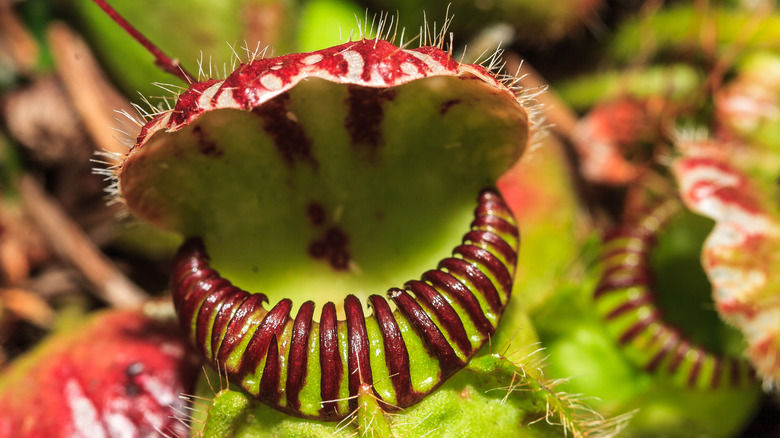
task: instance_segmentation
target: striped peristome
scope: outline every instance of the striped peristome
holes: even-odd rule
[[[296,53],[270,58],[258,58],[242,64],[225,79],[210,79],[192,84],[189,89],[180,95],[173,111],[163,112],[145,125],[136,146],[141,146],[157,131],[177,131],[204,113],[217,109],[251,109],[256,108],[293,88],[302,81],[317,78],[331,82],[362,87],[386,89],[424,78],[442,76],[475,78],[494,86],[503,93],[512,93],[494,75],[481,66],[458,62],[439,48],[426,46],[413,49],[400,48],[387,41],[379,39],[354,41],[310,53]]]
[[[599,313],[629,359],[647,371],[662,375],[680,386],[699,389],[735,388],[751,386],[755,383],[754,371],[742,357],[727,357],[711,352],[687,338],[678,330],[664,321],[662,311],[657,307],[652,285],[653,281],[650,265],[650,254],[659,231],[681,210],[678,199],[669,199],[659,204],[634,224],[612,231],[605,240],[601,257],[603,274],[593,296]]]
[[[511,294],[519,241],[517,226],[511,212],[498,193],[486,189],[479,197],[471,227],[451,256],[441,261],[438,267],[423,274],[420,280],[410,280],[401,288],[392,288],[386,293],[395,308],[383,296],[371,295],[367,301],[374,313],[366,316],[359,298],[349,294],[344,301],[345,320],[338,320],[334,303],[324,304],[318,321],[314,320],[315,305],[311,300],[303,303],[295,316],[291,317],[293,302],[284,298],[267,311],[262,304],[269,301],[264,294],[246,292],[234,286],[210,266],[209,258],[200,239],[191,239],[185,243],[175,259],[171,280],[174,303],[182,325],[207,359],[229,379],[266,404],[293,415],[324,420],[337,420],[345,417],[356,408],[358,389],[370,385],[385,409],[402,408],[415,404],[466,364],[494,331]]]

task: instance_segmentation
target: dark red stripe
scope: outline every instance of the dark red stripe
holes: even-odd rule
[[[212,358],[216,358],[221,343],[224,338],[223,334],[227,329],[228,325],[242,305],[251,295],[237,288],[234,288],[234,292],[227,297],[217,313],[216,317],[212,325],[211,349],[212,353]]]
[[[214,270],[206,268],[204,269],[189,273],[187,276],[182,278],[181,281],[171,285],[172,296],[175,309],[178,315],[183,315],[185,305],[193,293],[195,287],[202,281],[209,279],[219,278],[219,274]]]
[[[474,215],[478,217],[483,216],[492,216],[499,217],[513,223],[514,218],[510,210],[503,201],[499,199],[496,201],[488,201],[480,202],[475,209]]]
[[[653,300],[649,293],[646,292],[637,297],[633,299],[629,299],[619,305],[609,312],[604,318],[607,320],[613,319],[630,311],[638,308],[648,304],[652,304]]]
[[[613,277],[629,276],[633,275],[640,278],[648,279],[648,283],[650,278],[645,262],[641,261],[637,264],[632,264],[623,262],[616,264],[609,265],[603,272],[601,277],[603,282]],[[605,264],[609,264],[607,260],[605,259]]]
[[[648,372],[652,372],[656,370],[661,363],[667,356],[676,346],[679,341],[679,335],[675,332],[671,332],[671,336],[667,339],[663,346],[656,353],[646,365],[645,368]]]
[[[447,340],[435,324],[428,316],[415,300],[404,290],[393,288],[388,291],[388,294],[400,311],[409,321],[423,341],[429,351],[438,358],[441,368],[442,374],[439,380],[443,381],[466,364],[458,358],[454,350]]]
[[[344,307],[346,315],[347,330],[348,336],[348,384],[350,396],[354,396],[358,394],[358,390],[362,384],[372,385],[373,383],[370,362],[370,346],[363,312],[362,305],[357,297],[351,294],[344,299]],[[349,400],[353,410],[357,408],[357,399],[355,398]]]
[[[173,297],[174,304],[178,306],[177,302],[181,302],[186,296],[193,284],[201,278],[204,278],[209,276],[213,277],[218,275],[216,271],[208,269],[208,265],[205,261],[187,258],[186,263],[181,265],[178,269],[174,268],[171,272],[170,286]],[[178,264],[175,259],[173,264]],[[177,257],[182,256],[181,252]]]
[[[281,372],[279,360],[279,354],[278,343],[276,334],[272,334],[267,349],[266,359],[260,383],[259,390],[258,399],[265,401],[274,406],[278,406],[280,395],[280,378]]]
[[[472,230],[464,236],[464,243],[468,243],[469,241],[473,244],[479,246],[495,255],[499,255],[505,260],[507,265],[514,267],[517,261],[517,252],[509,244],[496,234],[488,231],[480,230]]]
[[[690,349],[690,345],[686,339],[682,339],[675,349],[672,354],[673,354],[668,366],[667,369],[670,373],[674,373],[681,364],[685,356]]]
[[[442,260],[439,264],[439,268],[447,269],[456,279],[459,276],[469,281],[473,286],[485,299],[493,312],[499,313],[502,309],[502,304],[497,289],[491,280],[477,267],[465,260],[452,257]],[[469,289],[464,283],[463,288]]]
[[[602,253],[601,258],[602,260],[606,260],[619,254],[628,254],[641,256],[643,260],[645,259],[650,249],[646,242],[640,239],[633,238],[628,244],[622,244],[613,248],[609,249]],[[604,247],[608,247],[613,243],[609,241],[605,241],[603,245]],[[635,242],[641,242],[638,244]]]
[[[513,277],[508,268],[496,257],[488,251],[478,246],[472,245],[459,245],[453,251],[454,254],[458,254],[462,256],[464,260],[481,265],[485,269],[489,270],[493,275],[496,280],[508,296],[511,292],[513,284]]]
[[[186,240],[179,249],[173,261],[171,271],[171,280],[175,281],[179,279],[189,271],[191,272],[199,269],[204,264],[208,264],[208,256],[201,240],[196,238]]]
[[[301,405],[299,397],[300,392],[304,384],[308,369],[308,361],[309,335],[311,328],[315,305],[313,301],[306,301],[300,308],[293,324],[287,367],[286,394],[288,408],[299,411]]]
[[[411,382],[409,356],[400,329],[388,304],[383,297],[376,295],[370,295],[369,301],[382,334],[385,353],[385,359],[396,396],[396,405],[401,406],[408,406],[414,403],[416,396],[413,390]]]
[[[261,106],[253,108],[252,112],[262,118],[265,132],[273,141],[282,160],[288,167],[292,167],[296,162],[307,162],[316,170],[319,164],[312,150],[312,140],[307,134],[305,128],[294,118],[288,117],[290,100],[290,94],[286,92],[267,101]]]
[[[201,351],[205,355],[206,349],[206,345],[211,345],[211,337],[208,336],[209,330],[212,326],[212,320],[221,309],[226,304],[225,300],[236,294],[240,294],[240,291],[231,285],[217,289],[211,292],[204,300],[198,311],[196,319],[196,327],[195,334],[196,344]],[[212,360],[213,356],[207,358]]]
[[[621,346],[631,341],[644,331],[649,325],[656,321],[659,315],[656,313],[652,313],[646,317],[636,322],[624,332],[620,337],[618,342]]]
[[[190,334],[192,323],[197,323],[196,319],[199,308],[209,295],[223,288],[231,286],[230,282],[220,277],[209,278],[203,279],[194,284],[191,291],[182,304],[179,315],[181,322],[188,325],[184,329]]]
[[[736,358],[731,358],[729,362],[730,364],[730,382],[733,387],[736,387],[740,385],[742,379],[742,375],[741,371],[742,369],[742,365],[740,360]]]
[[[248,294],[248,297],[241,305],[228,323],[219,350],[215,355],[217,363],[225,364],[231,354],[242,342],[245,336],[253,334],[248,332],[248,325],[250,325],[250,320],[258,311],[262,312],[264,318],[266,312],[263,307],[266,297],[260,294]]]
[[[723,358],[719,356],[714,356],[714,361],[713,372],[712,377],[710,383],[710,389],[717,389],[720,385],[721,378],[722,374],[723,362]]]
[[[280,336],[283,329],[289,319],[289,315],[292,305],[291,299],[284,299],[279,302],[270,310],[254,332],[242,356],[241,362],[236,373],[239,381],[243,381],[246,376],[254,373],[262,358],[267,355],[272,338]]]
[[[509,222],[497,216],[481,216],[474,219],[471,223],[471,228],[488,231],[501,235],[502,234],[507,234],[512,236],[516,239],[519,239],[519,234],[516,226]]]
[[[471,343],[460,318],[455,310],[437,290],[425,282],[416,280],[412,280],[405,284],[414,294],[418,301],[422,303],[428,311],[436,316],[453,341],[464,354],[471,355]]]
[[[384,120],[384,107],[386,102],[394,100],[397,94],[393,89],[383,88],[376,88],[351,85],[347,87],[348,95],[346,102],[348,110],[344,125],[350,136],[352,146],[360,156],[366,156],[371,161],[375,160],[380,149],[385,143],[382,131],[382,124]],[[364,149],[368,154],[360,152]]]
[[[321,313],[319,338],[320,346],[321,388],[321,394],[322,404],[321,413],[327,417],[338,417],[338,405],[336,401],[339,397],[339,390],[343,374],[343,367],[339,351],[338,328],[336,311],[334,303],[329,302],[324,305]]]
[[[503,203],[503,199],[500,194],[499,194],[493,189],[485,189],[480,192],[478,199],[478,203],[492,202]]]
[[[602,278],[594,292],[594,298],[598,298],[603,295],[617,289],[622,289],[635,286],[647,286],[649,280],[645,272],[638,270],[633,270],[624,274]]]
[[[698,348],[696,349],[697,355],[696,361],[693,364],[689,373],[687,383],[689,387],[694,387],[699,376],[706,354],[705,350]]]
[[[447,293],[449,295],[462,306],[471,319],[477,330],[484,336],[492,334],[494,329],[490,322],[485,315],[477,299],[469,289],[456,278],[450,274],[439,270],[432,270],[423,274],[422,279],[430,283],[441,292]]]

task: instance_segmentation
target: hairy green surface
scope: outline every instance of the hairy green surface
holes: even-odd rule
[[[760,400],[761,393],[759,387],[739,389],[697,390],[676,387],[634,367],[603,327],[596,323],[583,322],[567,335],[560,337],[549,343],[548,354],[553,358],[545,369],[546,375],[551,378],[567,376],[568,380],[560,385],[560,389],[571,393],[583,393],[593,397],[588,402],[603,415],[614,415],[636,409],[636,413],[622,436],[631,437],[651,437],[655,436],[682,437],[698,436],[717,437],[731,437],[742,428],[755,410]]]
[[[445,383],[441,388],[418,404],[402,411],[383,413],[371,396],[363,394],[357,412],[340,424],[297,419],[271,409],[239,391],[221,390],[214,398],[211,407],[198,413],[198,418],[205,420],[201,436],[210,437],[225,436],[262,438],[282,436],[289,437],[341,437],[354,436],[356,426],[361,435],[380,437],[448,437],[481,436],[487,431],[496,438],[535,437],[559,437],[565,432],[558,422],[567,421],[573,436],[594,436],[603,420],[590,425],[586,422],[597,419],[578,406],[576,400],[554,392],[547,382],[536,380],[521,367],[496,355],[484,355],[473,360],[467,367]]]

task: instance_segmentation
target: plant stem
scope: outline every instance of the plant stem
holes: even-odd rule
[[[155,64],[164,71],[174,75],[187,83],[192,83],[193,76],[187,72],[177,59],[173,59],[167,55],[158,47],[147,38],[137,29],[132,25],[104,0],[93,0],[106,14],[132,37],[137,41],[148,51],[155,57]]]

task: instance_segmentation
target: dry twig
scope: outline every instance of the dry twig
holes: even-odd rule
[[[125,111],[131,114],[135,112],[125,98],[121,96],[105,77],[100,67],[84,41],[63,23],[53,23],[48,30],[48,40],[55,59],[57,71],[72,101],[97,149],[123,155],[128,151],[115,137],[117,133],[111,128],[118,124],[114,118],[115,111]]]
[[[120,272],[116,267],[94,244],[86,235],[60,208],[54,200],[47,196],[38,183],[31,176],[24,176],[20,182],[20,191],[25,209],[41,230],[59,257],[76,267],[93,286],[97,296],[116,307],[134,307],[143,304],[149,296],[139,288]]]

